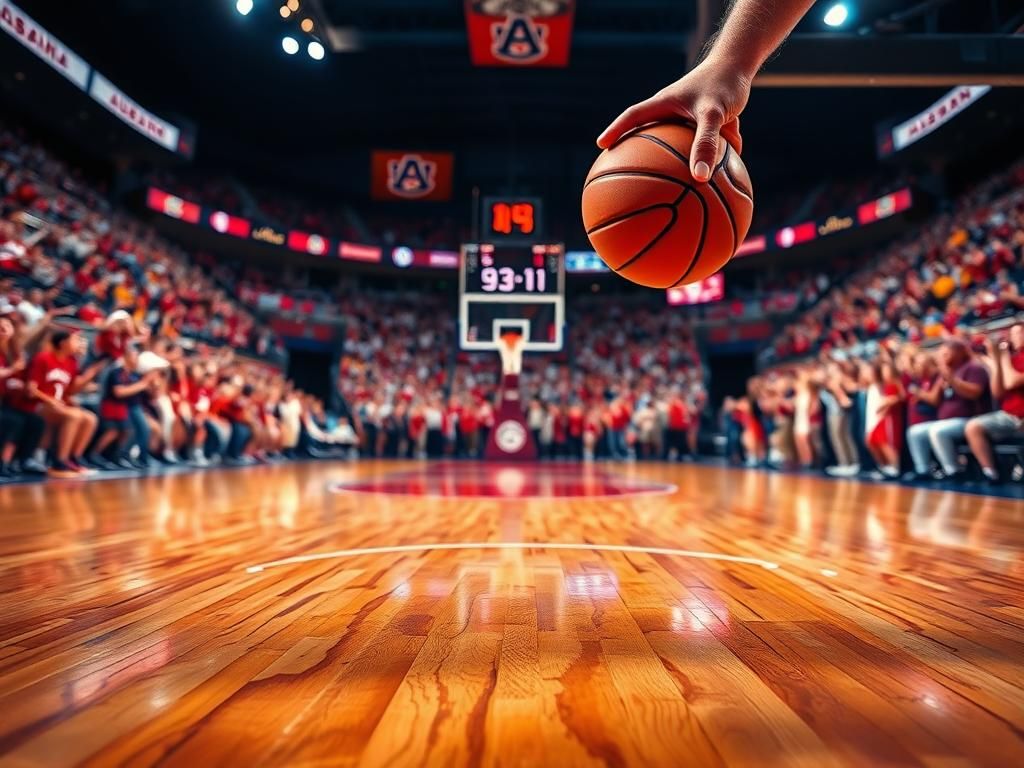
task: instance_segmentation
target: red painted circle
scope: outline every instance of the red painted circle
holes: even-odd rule
[[[574,464],[518,464],[436,463],[413,469],[388,472],[377,476],[333,484],[331,490],[341,493],[358,493],[462,499],[471,498],[516,499],[573,498],[626,498],[640,496],[669,494],[677,489],[672,484],[614,474],[600,467]]]

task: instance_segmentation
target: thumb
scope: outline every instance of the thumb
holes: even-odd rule
[[[625,134],[636,127],[668,117],[672,113],[660,101],[651,98],[631,106],[623,112],[602,132],[597,141],[598,146],[603,149],[607,149],[613,145]]]
[[[720,133],[724,120],[722,110],[716,107],[707,107],[697,111],[697,127],[691,155],[691,174],[697,182],[705,182],[709,180],[717,158]]]

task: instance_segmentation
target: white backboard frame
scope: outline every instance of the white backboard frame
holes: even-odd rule
[[[564,348],[565,317],[565,270],[564,247],[560,246],[561,252],[559,263],[558,294],[529,295],[517,294],[467,293],[465,268],[467,251],[472,248],[479,249],[482,244],[464,244],[460,250],[459,275],[459,294],[458,341],[461,351],[499,351],[499,338],[498,329],[503,326],[522,327],[525,341],[524,352],[559,352]],[[492,341],[469,339],[469,307],[475,303],[521,304],[525,305],[552,304],[555,309],[555,339],[550,342],[538,342],[529,340],[530,320],[525,318],[498,318],[492,320]]]

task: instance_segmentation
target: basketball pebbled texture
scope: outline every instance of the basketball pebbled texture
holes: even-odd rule
[[[584,185],[582,204],[584,226],[593,247],[611,269],[637,284],[658,288],[668,288],[698,281],[719,271],[731,258],[749,231],[753,210],[752,187],[748,171],[739,156],[724,139],[719,144],[718,156],[710,180],[704,184],[694,182],[689,169],[689,153],[696,134],[692,125],[677,123],[658,123],[639,128],[602,153],[595,162]]]

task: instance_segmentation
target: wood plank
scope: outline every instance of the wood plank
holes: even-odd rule
[[[439,498],[333,493],[329,486],[341,480],[387,476],[416,485],[429,471],[455,489],[462,465],[363,462],[294,464],[131,480],[0,488],[0,712],[0,764],[5,767],[254,765],[443,766],[918,766],[958,768],[1024,764],[1024,538],[1018,501],[697,465],[541,466],[528,469],[548,492],[571,476],[592,491],[611,473],[676,484],[673,495],[592,499]],[[536,541],[530,549],[431,550],[430,543]],[[332,551],[412,545],[413,550],[334,556]],[[644,546],[704,552],[702,557],[645,553]],[[600,545],[631,545],[642,551],[602,552]],[[577,550],[546,549],[544,542],[580,544]],[[288,557],[295,562],[252,569]]]

